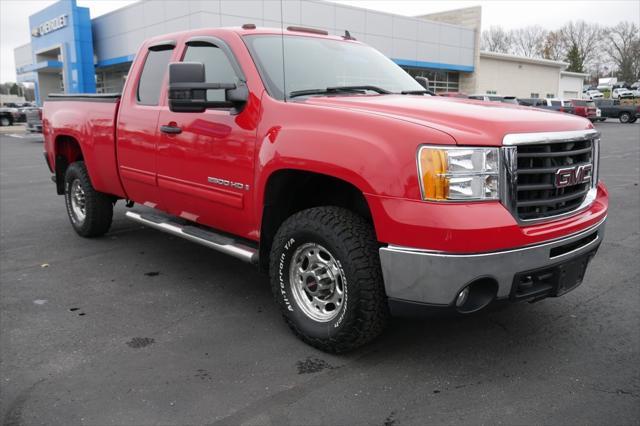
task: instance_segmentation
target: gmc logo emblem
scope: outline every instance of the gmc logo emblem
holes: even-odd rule
[[[554,183],[556,188],[561,188],[586,183],[590,181],[592,176],[592,164],[584,165],[558,169],[555,174],[555,181]]]

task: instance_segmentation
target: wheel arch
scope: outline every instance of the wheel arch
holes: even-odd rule
[[[281,224],[291,215],[309,208],[323,206],[335,206],[345,208],[359,215],[372,224],[375,234],[375,228],[371,210],[362,190],[351,182],[331,175],[306,170],[294,169],[280,169],[270,174],[266,181],[263,192],[260,243],[260,267],[264,270],[268,270],[269,260],[269,255],[274,237]]]
[[[54,151],[56,186],[57,194],[61,195],[64,194],[64,178],[66,171],[71,164],[78,161],[83,161],[84,157],[81,146],[77,139],[73,136],[61,134],[56,136],[54,142]]]

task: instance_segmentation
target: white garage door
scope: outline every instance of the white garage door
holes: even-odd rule
[[[574,91],[564,91],[563,94],[563,99],[575,99],[579,98],[578,96],[578,92]]]

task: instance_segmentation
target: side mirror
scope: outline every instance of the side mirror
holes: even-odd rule
[[[420,76],[413,77],[423,88],[428,90],[429,82],[428,78]]]
[[[202,112],[209,108],[231,108],[240,109],[248,99],[248,90],[245,84],[237,85],[233,83],[205,83],[205,64],[194,62],[169,63],[169,84],[168,95],[169,109],[174,112]],[[225,101],[207,101],[207,90],[225,90]]]

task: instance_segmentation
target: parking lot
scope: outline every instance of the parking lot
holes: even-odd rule
[[[410,424],[639,424],[640,406],[640,123],[624,124],[613,120],[595,125],[602,132],[601,177],[610,187],[610,213],[606,237],[581,286],[564,297],[533,304],[521,304],[471,317],[394,320],[383,337],[357,352],[338,356],[324,354],[300,342],[288,330],[271,298],[267,277],[246,264],[203,247],[126,221],[122,203],[118,204],[112,229],[105,237],[91,240],[78,237],[70,227],[62,197],[57,197],[42,155],[42,139],[5,128],[0,136],[0,294],[1,418],[5,425],[63,424],[111,425],[184,424],[341,424],[405,425]]]

